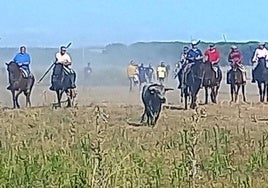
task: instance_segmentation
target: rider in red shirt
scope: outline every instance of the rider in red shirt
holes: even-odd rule
[[[210,48],[206,50],[204,54],[207,58],[207,59],[211,64],[213,69],[216,73],[216,76],[217,78],[220,73],[219,65],[218,64],[220,60],[220,52],[216,49],[215,44],[210,44],[209,47]]]
[[[230,74],[232,70],[236,70],[234,69],[239,68],[243,74],[243,78],[242,76],[243,82],[246,82],[246,72],[245,68],[242,63],[242,55],[240,51],[238,50],[237,46],[233,45],[231,47],[231,51],[228,56],[228,62],[232,63],[230,64],[232,69],[227,72],[227,84],[230,84],[231,82],[231,74]]]

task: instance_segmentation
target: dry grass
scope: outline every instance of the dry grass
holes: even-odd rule
[[[264,105],[253,104],[233,105],[226,104],[205,106],[195,111],[186,111],[165,109],[156,127],[152,129],[144,126],[138,127],[130,126],[127,122],[129,118],[138,120],[143,108],[138,105],[121,105],[109,104],[98,106],[93,105],[81,107],[74,109],[63,109],[53,110],[48,107],[19,110],[2,110],[0,114],[1,128],[0,151],[0,184],[9,187],[158,187],[266,187],[268,181],[267,176],[268,158],[267,141],[268,137],[265,118],[268,107]]]

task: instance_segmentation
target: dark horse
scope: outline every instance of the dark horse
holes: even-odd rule
[[[197,106],[196,102],[197,98],[197,95],[200,89],[201,81],[201,74],[200,67],[202,63],[201,61],[197,61],[197,62],[191,65],[188,66],[190,67],[185,69],[187,69],[185,73],[183,83],[182,92],[181,92],[184,97],[185,109],[189,108],[188,107],[187,102],[188,104],[188,98],[189,96],[191,101],[190,105],[190,108],[195,109],[196,105]]]
[[[10,86],[7,88],[11,91],[12,95],[13,103],[13,108],[20,108],[20,106],[18,102],[18,96],[23,92],[26,98],[26,107],[30,107],[31,105],[30,97],[33,85],[34,85],[35,80],[34,76],[32,76],[28,78],[24,78],[23,75],[22,71],[18,65],[13,61],[9,62],[11,63],[6,63],[8,72],[9,82]],[[28,88],[27,85],[27,84],[29,84]],[[28,79],[30,79],[29,81],[28,83]]]
[[[230,84],[231,98],[231,102],[237,102],[239,90],[240,90],[240,87],[242,87],[242,91],[243,101],[246,102],[245,91],[245,85],[246,83],[244,79],[243,78],[243,74],[244,74],[238,66],[234,67],[233,66],[229,73],[230,75],[230,80],[229,80]],[[227,74],[227,79],[229,79],[228,77],[228,75]]]
[[[70,107],[74,105],[74,98],[76,97],[76,93],[73,88],[72,90],[70,87],[71,84],[68,75],[65,73],[63,65],[59,63],[55,63],[54,66],[52,75],[51,80],[52,78],[51,84],[52,82],[51,90],[56,91],[57,97],[57,106],[54,107],[61,107],[61,101],[63,93],[66,93],[67,97],[67,107]]]
[[[211,91],[210,95],[212,103],[217,103],[217,98],[218,92],[222,78],[222,74],[220,70],[217,77],[216,76],[216,72],[214,71],[212,66],[210,62],[208,61],[204,61],[200,66],[201,72],[202,84],[205,90],[205,104],[208,104],[208,92],[209,88]]]
[[[267,97],[266,99],[268,103],[268,95],[267,96],[266,92],[268,93],[268,86],[267,88],[268,82],[268,70],[266,66],[266,62],[265,58],[261,58],[258,60],[258,64],[253,72],[253,76],[255,81],[256,79],[258,86],[260,98],[260,102],[264,102],[265,94]]]

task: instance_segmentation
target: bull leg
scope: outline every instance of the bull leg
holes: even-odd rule
[[[147,113],[146,108],[145,106],[144,111],[141,117],[140,123],[143,123],[144,121],[145,114]]]

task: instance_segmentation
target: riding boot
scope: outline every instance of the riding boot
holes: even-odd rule
[[[227,84],[231,84],[231,70],[228,70],[227,73]]]

